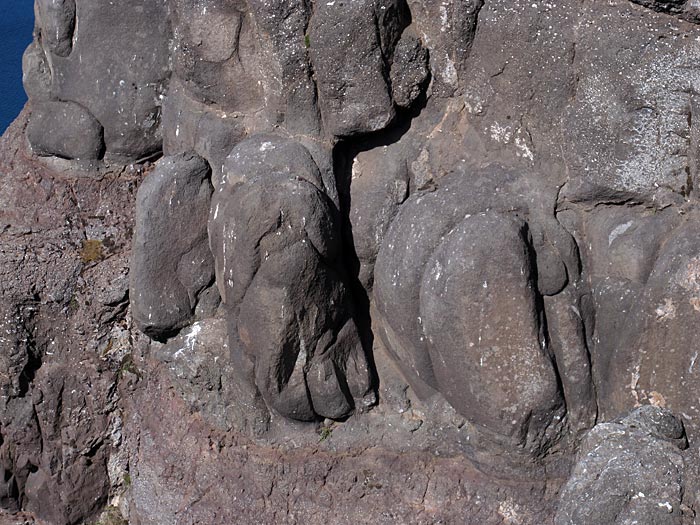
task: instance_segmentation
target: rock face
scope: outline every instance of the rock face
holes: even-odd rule
[[[340,261],[340,232],[336,210],[326,194],[320,173],[310,153],[298,143],[267,135],[253,137],[240,143],[227,157],[213,202],[209,225],[210,242],[216,261],[217,281],[231,329],[231,340],[240,342],[242,356],[254,369],[255,383],[269,405],[282,415],[299,420],[312,420],[318,416],[338,419],[349,416],[358,401],[362,408],[372,403],[371,388],[370,372],[354,319]]]
[[[206,226],[213,188],[210,181],[211,171],[206,161],[197,155],[183,154],[161,159],[153,172],[138,189],[136,204],[130,291],[133,318],[141,331],[155,339],[165,339],[192,322],[202,292],[211,284],[214,276],[213,261],[208,245]]]
[[[0,507],[11,524],[36,519],[59,525],[125,520],[133,524],[214,523],[338,523],[472,523],[495,524],[692,523],[700,506],[698,317],[700,313],[699,161],[700,13],[695,1],[673,1],[347,0],[317,2],[244,0],[35,0],[35,37],[22,58],[29,106],[0,142],[0,290]]]
[[[613,422],[600,424],[585,437],[580,446],[578,461],[562,493],[560,505],[555,520],[555,525],[613,523],[683,524],[684,509],[682,503],[684,461],[680,451],[687,448],[683,424],[666,410],[646,405]]]
[[[79,105],[87,123],[67,122],[65,127],[54,126],[53,138],[28,134],[29,141],[38,153],[79,158],[80,149],[60,149],[61,142],[71,140],[92,144],[96,139],[93,122],[104,129],[103,148],[97,152],[116,159],[133,160],[147,158],[161,149],[162,135],[160,127],[162,98],[167,89],[170,72],[168,52],[172,29],[169,20],[169,7],[162,1],[143,3],[137,0],[128,2],[69,0],[36,0],[35,44],[28,48],[24,76],[28,94],[35,100],[55,101],[49,106],[36,105],[31,122],[56,119],[59,103],[70,103],[69,108]],[[35,84],[40,76],[41,89]]]

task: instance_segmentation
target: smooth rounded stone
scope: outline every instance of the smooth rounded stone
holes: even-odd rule
[[[559,253],[550,246],[544,244],[541,249],[536,251],[537,268],[538,272],[542,278],[537,280],[537,286],[540,293],[545,296],[552,296],[561,292],[568,283],[567,268]]]
[[[104,153],[103,127],[92,114],[82,106],[72,102],[52,102],[47,101],[32,104],[32,114],[27,129],[27,137],[35,154],[42,156],[55,156],[70,159],[101,159]]]
[[[563,401],[551,358],[542,344],[544,337],[540,326],[527,226],[522,220],[497,213],[482,213],[465,219],[446,235],[426,264],[420,290],[420,315],[418,322],[423,328],[438,388],[452,406],[470,421],[511,439],[515,445],[537,451],[556,430],[563,414]]]
[[[546,216],[535,203],[536,189],[529,188],[523,176],[494,165],[474,174],[459,172],[435,180],[436,189],[414,194],[401,205],[382,242],[374,268],[374,305],[373,328],[419,398],[425,400],[439,393],[465,418],[484,429],[491,441],[536,457],[558,441],[568,427],[576,432],[590,428],[597,415],[585,330],[575,312],[581,307],[577,244],[552,216]],[[552,292],[553,301],[545,301],[544,292]],[[551,308],[564,309],[567,313],[560,315]],[[551,325],[543,321],[551,315]],[[571,418],[565,417],[570,406]],[[537,264],[549,259],[549,264]]]
[[[223,302],[233,308],[239,303],[259,268],[271,253],[297,242],[309,243],[325,261],[333,261],[338,254],[339,246],[338,226],[332,204],[318,188],[303,178],[273,171],[267,175],[233,187],[223,186],[214,195],[208,226],[211,250],[215,254],[217,283]]]
[[[336,366],[332,359],[319,359],[310,366],[306,376],[312,403],[315,412],[321,417],[333,419],[340,419],[350,414],[353,407],[350,400],[344,395],[342,391],[341,380],[338,375],[338,371]]]
[[[324,184],[318,167],[309,151],[301,143],[277,135],[269,134],[258,134],[237,144],[229,154],[224,162],[223,173],[214,177],[214,186],[218,191],[221,186],[233,188],[238,184],[244,182],[256,182],[270,173],[275,174],[284,174],[289,178],[294,178],[305,181],[324,191]]]
[[[409,184],[406,163],[385,148],[376,148],[361,152],[353,159],[350,176],[350,198],[349,223],[351,240],[360,265],[357,270],[360,283],[369,291],[373,283],[374,266],[380,247],[392,221],[398,212],[400,205],[408,198]]]
[[[302,352],[293,331],[298,328],[290,298],[285,287],[273,287],[261,279],[252,284],[250,292],[243,300],[237,321],[239,336],[245,351],[254,363],[254,382],[268,406],[285,417],[304,421],[313,420],[315,416],[304,377],[303,367],[307,365],[307,352]]]
[[[371,378],[339,266],[340,240],[337,212],[324,190],[321,175],[309,152],[300,144],[272,135],[252,137],[238,144],[227,159],[212,202],[208,228],[211,249],[215,257],[216,279],[229,320],[230,329],[254,367],[254,382],[270,408],[288,418],[305,421],[326,418],[340,419],[350,414],[357,405],[364,407],[371,389]]]
[[[350,136],[384,129],[394,120],[395,110],[388,81],[388,64],[386,60],[393,56],[394,48],[401,33],[408,23],[409,17],[403,3],[396,0],[363,0],[350,2],[322,2],[316,5],[310,22],[308,35],[309,51],[313,65],[319,93],[319,105],[326,130],[334,136]]]
[[[172,55],[172,73],[184,86],[188,95],[219,110],[252,114],[258,111],[264,111],[264,87],[260,81],[261,63],[259,37],[248,8],[241,6],[236,2],[223,2],[215,0],[177,0],[168,3],[172,14],[172,24],[177,29],[173,35],[175,48],[179,51]]]
[[[630,206],[610,206],[601,208],[587,219],[586,227],[590,232],[588,239],[589,245],[587,266],[590,274],[596,277],[607,276],[629,280],[636,283],[646,283],[652,271],[660,247],[678,224],[680,220],[679,214],[672,209],[660,210],[652,214],[644,207]]]
[[[319,416],[337,418],[345,417],[353,410],[353,400],[345,395],[343,371],[335,368],[334,364],[343,362],[346,357],[337,350],[350,351],[345,348],[328,351],[338,329],[339,317],[347,315],[343,310],[345,292],[341,282],[324,264],[309,243],[298,242],[269,256],[259,269],[241,304],[238,322],[238,331],[245,350],[254,359],[256,384],[269,406],[284,416],[298,420],[312,420]],[[355,336],[355,344],[359,346],[359,337]]]
[[[360,412],[376,404],[377,398],[374,391],[374,383],[373,373],[360,340],[359,331],[353,318],[349,318],[335,335],[335,340],[325,353],[330,356],[336,368],[336,373],[343,388],[347,388],[349,393],[354,400],[354,409]]]
[[[644,286],[636,296],[630,308],[614,313],[619,329],[616,340],[622,342],[611,348],[608,369],[602,371],[605,388],[599,397],[599,403],[606,413],[615,415],[639,403],[669,408],[684,415],[691,436],[699,429],[700,408],[693,397],[687,393],[700,389],[699,348],[693,336],[698,332],[697,325],[700,314],[700,233],[697,227],[697,218],[691,215],[664,236],[650,274]],[[597,353],[603,351],[604,347],[596,349]]]
[[[553,296],[559,294],[567,285],[576,283],[580,276],[580,259],[577,245],[573,238],[551,214],[543,213],[536,208],[531,213],[529,221],[530,234],[536,260],[537,276],[537,288],[542,296]],[[538,195],[546,203],[546,197]]]
[[[566,405],[567,423],[569,429],[575,436],[593,427],[598,416],[597,393],[593,380],[591,358],[587,346],[586,326],[592,326],[590,310],[586,303],[587,295],[583,295],[576,285],[572,285],[555,295],[542,297],[547,326],[549,351],[556,357],[556,365]]]
[[[332,203],[323,191],[324,185],[318,168],[307,149],[295,142],[273,135],[258,135],[239,143],[227,157],[221,174],[213,177],[215,191],[213,196],[208,226],[210,246],[215,255],[217,283],[223,302],[234,308],[243,297],[265,254],[285,244],[308,239],[324,258],[330,261],[336,257],[339,247],[337,216]],[[277,228],[277,234],[270,235]],[[280,230],[282,224],[286,229]]]
[[[522,204],[502,196],[518,194],[511,189],[517,184],[516,174],[500,169],[492,169],[483,177],[459,172],[443,179],[439,190],[412,195],[401,207],[383,239],[375,264],[373,294],[378,312],[383,319],[378,325],[379,335],[384,339],[389,351],[393,353],[398,365],[420,397],[431,396],[438,388],[431,363],[424,332],[418,320],[420,316],[419,303],[420,284],[426,264],[436,247],[448,232],[464,219],[485,209],[504,212],[522,210]]]
[[[554,524],[559,525],[587,525],[636,523],[640,525],[678,525],[685,523],[682,499],[686,487],[683,473],[685,465],[678,446],[684,444],[667,440],[664,436],[669,435],[685,437],[680,421],[669,411],[647,406],[638,408],[615,422],[599,424],[585,436],[579,448],[577,462],[568,481],[562,490]]]
[[[314,420],[315,414],[306,383],[304,368],[308,366],[313,355],[319,334],[314,332],[313,322],[314,310],[306,316],[295,307],[299,293],[314,292],[302,288],[291,290],[284,279],[281,283],[274,283],[274,274],[267,276],[270,265],[261,267],[261,272],[241,305],[239,321],[239,334],[246,350],[254,359],[257,385],[269,406],[284,416],[299,420]],[[276,270],[281,266],[297,266],[300,258],[305,262],[313,259],[313,253],[299,253],[303,248],[297,247],[289,254],[279,254],[271,262]],[[278,264],[276,258],[281,258],[284,262]]]
[[[72,52],[74,31],[76,24],[76,5],[75,0],[36,0],[35,7],[35,15],[41,29],[41,43],[46,46],[50,52],[58,56],[67,57]]]
[[[137,194],[135,225],[130,274],[130,297],[133,317],[139,329],[154,339],[165,339],[190,322],[193,318],[199,295],[214,279],[213,258],[208,248],[207,235],[207,220],[210,207],[212,190],[209,167],[205,160],[193,154],[186,153],[173,157],[165,157],[156,164],[156,169],[146,177]]]

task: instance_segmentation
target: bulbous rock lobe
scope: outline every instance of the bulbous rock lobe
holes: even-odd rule
[[[319,417],[340,418],[349,415],[356,406],[364,407],[371,389],[370,372],[353,318],[348,293],[338,259],[340,249],[337,211],[324,191],[319,171],[308,151],[297,143],[280,137],[265,135],[246,140],[237,146],[227,158],[223,175],[217,182],[209,220],[209,236],[216,263],[217,281],[229,319],[229,335],[241,345],[240,351],[252,366],[255,383],[269,407],[286,417],[299,420],[312,420]]]
[[[185,154],[161,159],[152,173],[147,176],[138,191],[130,276],[130,294],[133,317],[139,329],[154,339],[165,339],[190,323],[193,318],[200,293],[212,282],[214,275],[213,260],[208,244],[206,229],[212,193],[209,167],[205,160],[193,154]]]

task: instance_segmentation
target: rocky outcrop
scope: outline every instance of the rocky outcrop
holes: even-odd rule
[[[211,171],[205,160],[195,155],[184,154],[162,159],[151,174],[139,188],[136,202],[133,253],[130,271],[132,315],[139,329],[154,339],[165,339],[193,321],[201,295],[212,282],[214,275],[213,259],[207,242],[206,225],[212,196]]]
[[[216,262],[218,284],[231,329],[230,340],[240,342],[241,350],[254,369],[255,383],[269,405],[282,415],[300,420],[312,420],[318,417],[338,419],[348,416],[359,402],[361,409],[372,403],[370,372],[352,312],[340,262],[340,232],[336,210],[326,194],[320,173],[310,153],[297,143],[271,136],[255,136],[239,144],[226,159],[223,176],[218,182],[209,223],[210,243]]]
[[[132,329],[129,311],[128,279],[134,197],[143,172],[102,168],[99,173],[44,164],[23,147],[27,112],[0,139],[1,160],[0,269],[2,275],[0,405],[0,506],[9,511],[27,510],[48,523],[78,523],[95,518],[108,503],[112,486],[123,485],[125,456],[116,451],[122,443],[122,414],[119,405],[118,383],[130,376],[131,352],[140,335]]]
[[[555,525],[641,522],[652,524],[680,524],[686,522],[690,510],[682,504],[684,459],[680,452],[688,446],[682,422],[665,410],[646,405],[613,422],[600,424],[587,435],[580,445],[578,461],[562,493],[560,504],[555,520]]]
[[[697,510],[700,364],[695,334],[700,307],[697,96],[700,31],[693,2],[560,0],[555,3],[463,0],[262,1],[256,0],[36,1],[36,36],[24,55],[24,83],[31,102],[0,147],[0,274],[5,276],[0,314],[0,506],[60,525],[122,516],[131,523],[329,523],[453,523],[691,523]]]
[[[96,140],[95,125],[104,130],[104,149],[88,150],[100,158],[104,155],[124,161],[148,158],[161,149],[161,108],[170,73],[168,48],[171,35],[167,5],[161,1],[144,4],[138,1],[117,4],[111,1],[85,2],[79,0],[53,1],[36,1],[35,43],[28,48],[25,63],[24,82],[31,99],[53,101],[47,106],[36,105],[32,123],[56,120],[59,103],[68,103],[67,108],[79,106],[84,118],[95,123],[88,125],[73,124],[69,116],[63,128],[55,124],[51,130],[44,128],[41,135],[28,134],[28,138],[37,153],[77,158],[86,152],[81,149],[61,147],[63,142],[72,140],[92,145]],[[41,90],[36,84],[35,78],[40,78]]]

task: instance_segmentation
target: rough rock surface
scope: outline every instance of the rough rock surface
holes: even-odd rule
[[[122,484],[123,459],[116,450],[122,442],[122,421],[117,383],[129,374],[132,345],[140,336],[130,327],[128,277],[134,198],[142,173],[121,167],[80,170],[57,161],[46,163],[37,160],[22,145],[28,116],[26,111],[2,138],[0,172],[2,178],[0,226],[2,282],[2,370],[0,374],[0,462],[1,478],[0,501],[4,510],[28,510],[49,523],[78,523],[95,518],[109,502],[113,485]]]
[[[616,523],[681,524],[689,509],[685,508],[682,503],[684,460],[680,450],[687,448],[683,424],[666,410],[646,405],[613,422],[600,424],[587,435],[580,445],[578,462],[562,492],[560,505],[555,520],[555,525]]]
[[[700,509],[700,398],[698,318],[700,311],[699,161],[700,15],[692,0],[555,0],[544,2],[501,0],[282,0],[35,0],[35,37],[22,58],[29,105],[0,143],[0,523],[103,524],[282,523],[693,524]]]

